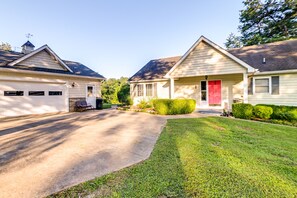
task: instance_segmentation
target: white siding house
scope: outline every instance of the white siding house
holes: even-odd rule
[[[291,105],[297,106],[297,39],[261,45],[252,46],[236,49],[226,50],[222,48],[208,39],[202,36],[194,44],[183,56],[152,60],[134,75],[129,80],[131,84],[131,95],[136,105],[140,100],[152,98],[191,98],[196,100],[197,108],[221,108],[231,109],[233,102],[242,102],[254,104],[268,104]],[[146,84],[153,84],[156,89],[153,96],[147,97],[145,89],[138,93],[139,85],[146,87]]]
[[[82,64],[75,62],[62,60],[46,45],[34,51],[34,47],[28,48],[21,53],[9,51],[0,51],[0,117],[17,116],[33,114],[74,111],[75,102],[79,100],[85,100],[95,108],[97,98],[101,97],[101,90],[100,85],[104,77]],[[27,45],[33,45],[27,42],[23,48]]]

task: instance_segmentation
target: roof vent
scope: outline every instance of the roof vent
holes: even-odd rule
[[[266,58],[263,58],[262,63],[265,64],[266,64]]]
[[[22,53],[27,54],[33,51],[35,47],[29,40],[21,46],[22,48]]]

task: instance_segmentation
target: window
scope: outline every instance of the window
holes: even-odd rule
[[[201,81],[201,101],[207,101],[207,82],[205,81]]]
[[[4,91],[4,96],[23,96],[24,94],[24,92],[22,91]]]
[[[94,87],[92,86],[88,86],[87,89],[87,97],[93,97],[94,95],[93,90],[94,92]]]
[[[153,96],[153,85],[151,84],[146,84],[146,96]]]
[[[269,93],[269,78],[262,78],[260,79],[255,79],[255,93]]]
[[[253,95],[253,78],[248,78],[248,95]]]
[[[49,96],[53,96],[62,95],[62,91],[49,91]]]
[[[279,95],[279,76],[273,76],[271,77],[272,83],[272,95]]]
[[[29,96],[44,96],[45,94],[45,92],[43,91],[29,91]]]
[[[141,84],[137,85],[137,96],[143,96],[143,86],[144,85]]]

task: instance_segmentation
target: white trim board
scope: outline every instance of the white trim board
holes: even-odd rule
[[[188,56],[199,44],[200,43],[204,41],[205,42],[220,52],[233,60],[248,70],[249,74],[250,72],[254,72],[257,70],[233,55],[227,51],[205,37],[203,36],[201,36],[191,47],[181,58],[169,71],[165,76],[165,78],[170,78],[170,74],[185,60]]]
[[[73,74],[68,74],[52,73],[48,72],[34,71],[24,70],[9,68],[1,68],[0,66],[0,72],[2,69],[2,71],[18,73],[32,74],[43,75],[56,76],[73,77],[78,78],[93,79],[102,80],[102,81],[106,79],[107,78],[93,77],[85,76],[81,76]]]

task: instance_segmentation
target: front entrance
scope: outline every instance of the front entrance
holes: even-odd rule
[[[96,101],[95,86],[93,85],[87,85],[87,94],[86,99],[87,103],[91,105],[95,108],[96,106]]]
[[[208,81],[208,94],[209,100],[208,102],[209,106],[221,106],[221,81],[219,80],[215,80],[213,81]]]
[[[200,91],[201,98],[200,103],[200,107],[220,106],[221,106],[221,80],[212,80],[210,81],[201,81],[201,87]]]

